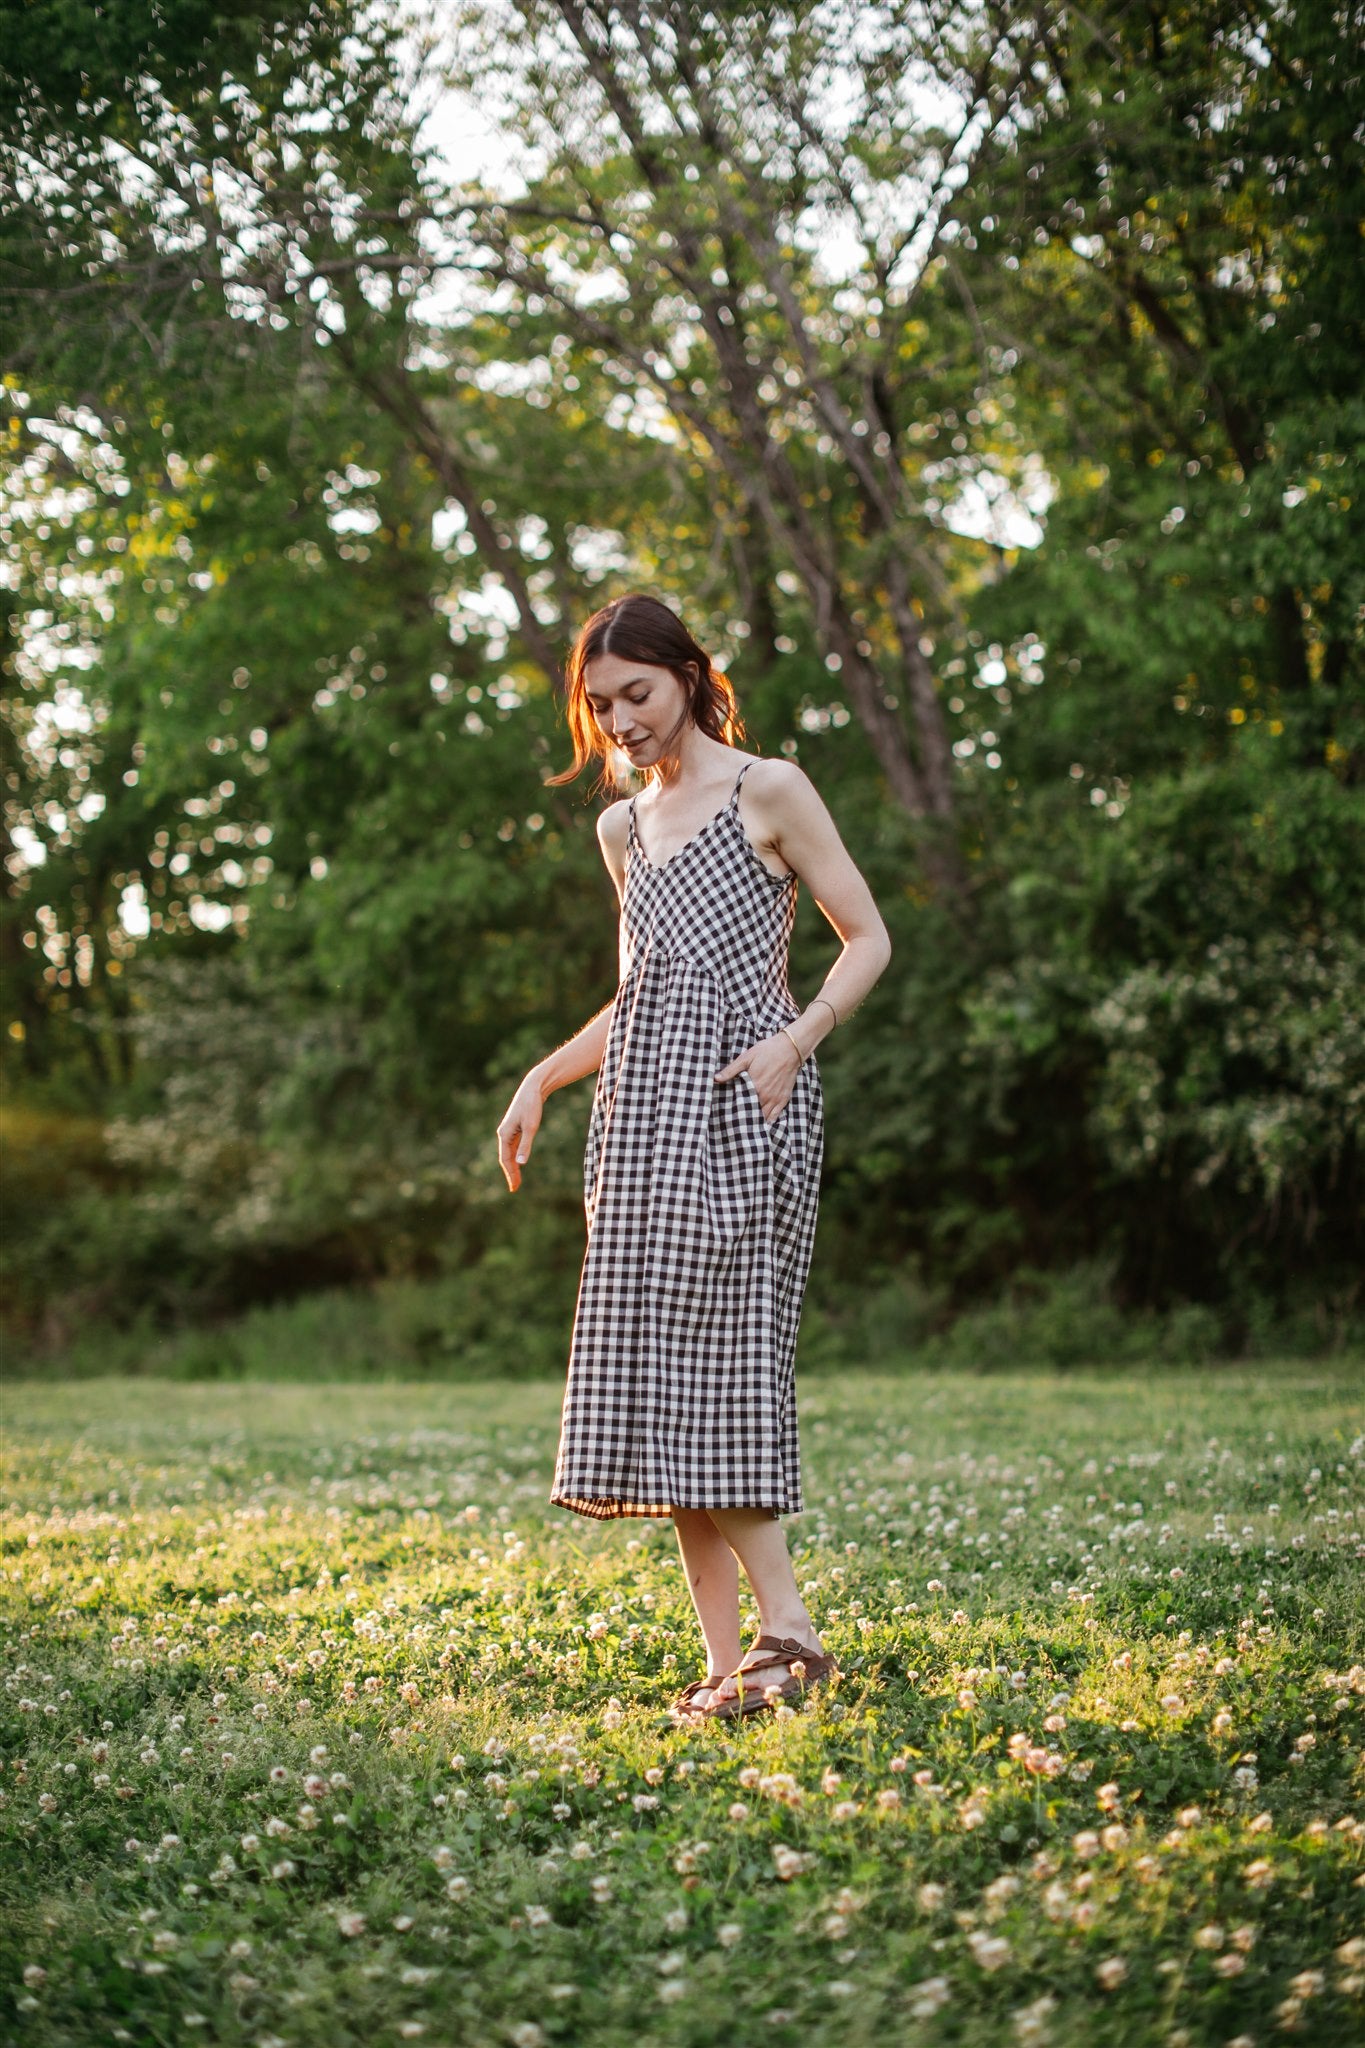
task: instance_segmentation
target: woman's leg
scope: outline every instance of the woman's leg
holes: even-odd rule
[[[743,1566],[759,1606],[761,1632],[781,1639],[794,1638],[812,1649],[823,1649],[796,1583],[782,1523],[763,1509],[737,1508],[707,1510],[713,1524]],[[788,1675],[788,1665],[775,1665],[760,1674],[763,1685],[782,1683]],[[732,1677],[717,1689],[720,1697],[730,1696],[740,1690]],[[768,1653],[750,1652],[749,1657],[765,1657]],[[731,1672],[733,1664],[721,1667]]]
[[[708,1676],[716,1678],[733,1670],[740,1658],[738,1572],[735,1552],[717,1527],[709,1510],[674,1507],[672,1511],[679,1547],[688,1578],[689,1588],[706,1646]],[[697,1705],[705,1705],[709,1695],[698,1695]]]

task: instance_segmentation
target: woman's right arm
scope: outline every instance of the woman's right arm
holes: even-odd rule
[[[497,1129],[499,1161],[511,1192],[520,1186],[520,1170],[528,1158],[539,1126],[544,1102],[552,1092],[598,1071],[604,1055],[613,1004],[609,1003],[564,1044],[527,1072]],[[626,850],[626,803],[620,801],[599,816],[597,831],[602,853],[620,898],[624,891]]]

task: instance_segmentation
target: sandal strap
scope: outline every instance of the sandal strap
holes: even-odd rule
[[[790,1653],[769,1656],[741,1666],[726,1676],[743,1680],[747,1687],[754,1675],[769,1669],[775,1669],[790,1665],[794,1658]],[[818,1653],[805,1649],[799,1661],[804,1661],[813,1668],[824,1664],[830,1661]]]
[[[769,1635],[760,1635],[754,1647],[761,1650],[782,1652],[788,1657],[797,1655],[808,1658],[820,1657],[825,1653],[803,1644],[794,1638],[779,1639]]]

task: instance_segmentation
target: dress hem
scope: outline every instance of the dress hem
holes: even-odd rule
[[[572,1496],[551,1494],[549,1505],[560,1507],[588,1519],[602,1520],[634,1518],[672,1518],[674,1506],[701,1510],[743,1508],[764,1509],[775,1519],[783,1515],[802,1512],[801,1507],[778,1507],[769,1502],[731,1501],[684,1501],[662,1504],[629,1501],[613,1496]]]

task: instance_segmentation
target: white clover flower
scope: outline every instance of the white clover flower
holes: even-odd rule
[[[1010,1944],[1002,1937],[991,1936],[980,1930],[970,1930],[967,1935],[967,1942],[977,1965],[985,1971],[992,1972],[1005,1966],[1011,1958]]]
[[[1048,2038],[1048,2023],[1057,2003],[1051,1995],[1044,1994],[1027,2006],[1016,2009],[1011,2018],[1014,2029],[1022,2048],[1034,2048]]]
[[[908,1987],[909,2011],[911,2019],[923,2020],[932,2018],[945,2006],[951,2002],[952,1992],[946,1977],[939,1975],[921,1981]]]
[[[1128,1965],[1122,1957],[1112,1956],[1101,1961],[1096,1967],[1095,1976],[1102,1989],[1111,1992],[1124,1982],[1128,1973]]]
[[[779,1772],[764,1775],[759,1778],[759,1789],[769,1796],[789,1805],[801,1804],[802,1794],[798,1781],[792,1774]]]

